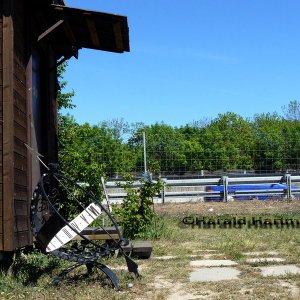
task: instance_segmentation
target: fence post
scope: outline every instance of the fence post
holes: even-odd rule
[[[163,188],[162,186],[161,194],[162,204],[166,203],[165,202],[165,193],[166,185],[165,187],[167,180],[167,178],[162,178],[162,180],[164,183]]]
[[[292,198],[292,188],[291,179],[291,175],[289,174],[285,174],[287,187],[287,198],[290,199]]]
[[[223,191],[224,189],[223,196],[223,202],[227,202],[228,200],[228,176],[223,176],[222,179],[222,183],[224,188]]]
[[[148,171],[147,164],[147,160],[146,145],[146,134],[147,133],[143,132],[143,149],[144,165],[144,169],[145,175]]]

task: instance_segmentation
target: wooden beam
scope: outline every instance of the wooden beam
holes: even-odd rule
[[[64,23],[64,20],[59,20],[48,29],[40,35],[39,34],[38,41],[39,42],[44,38],[50,34],[62,24]]]
[[[71,27],[69,23],[67,23],[69,22],[65,20],[64,27],[65,32],[68,38],[71,42],[72,44],[76,44],[76,39],[73,32]]]
[[[98,34],[96,28],[94,20],[90,18],[86,18],[86,20],[88,27],[91,39],[95,47],[98,48],[100,47],[100,42]]]
[[[13,22],[11,12],[13,3],[9,4],[7,3],[11,1],[6,1],[6,5],[5,10],[7,10],[5,14],[3,14],[3,57],[2,55],[3,63],[3,99],[3,251],[11,251],[15,250],[14,233],[14,160],[13,162],[14,154],[14,149],[13,138],[14,126],[13,108],[14,104],[13,93],[13,51],[14,43]]]
[[[84,235],[84,237],[88,238],[90,240],[113,240],[111,239],[118,240],[119,238],[120,237],[116,234],[110,234],[112,235],[104,234],[96,234],[92,235]],[[77,236],[72,239],[74,240],[83,240],[83,238],[79,236]]]
[[[26,67],[26,99],[27,105],[26,109],[27,119],[27,144],[31,146],[32,136],[31,137],[32,132],[31,131],[33,119],[32,121],[32,54],[29,59],[28,63]],[[32,160],[34,159],[31,154],[27,151],[27,172],[28,182],[27,180],[28,188],[28,199],[31,199],[32,197],[35,186],[32,186]],[[29,238],[29,244],[33,244],[33,238],[32,233],[30,233]],[[29,200],[28,202],[28,206],[27,211],[28,211],[28,215],[30,215],[30,208],[31,204]],[[30,218],[28,218],[28,228],[30,228]]]
[[[124,50],[124,46],[123,42],[122,33],[121,29],[120,22],[115,22],[117,23],[114,23],[113,27],[115,38],[116,47],[118,51],[123,52]]]
[[[85,236],[87,238],[91,240],[111,240],[113,239],[118,240],[120,237],[116,228],[112,227],[98,228],[88,227],[82,231],[81,234]],[[82,240],[83,238],[79,236],[75,236],[73,240]]]

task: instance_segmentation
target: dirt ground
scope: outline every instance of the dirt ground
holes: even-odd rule
[[[295,200],[275,200],[261,201],[257,200],[243,201],[225,202],[227,203],[219,202],[200,202],[178,203],[155,204],[154,209],[159,215],[172,216],[177,216],[194,214],[207,215],[220,215],[229,214],[248,215],[271,214],[296,213],[300,213],[300,200],[299,199]]]

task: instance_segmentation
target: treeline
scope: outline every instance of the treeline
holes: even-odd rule
[[[258,172],[275,172],[298,171],[300,167],[300,106],[298,101],[291,101],[283,110],[283,114],[273,113],[259,114],[250,119],[246,119],[241,116],[231,112],[220,114],[212,120],[194,122],[180,127],[175,127],[162,123],[157,123],[149,126],[142,123],[129,124],[121,120],[103,122],[94,126],[88,124],[78,125],[72,116],[59,116],[59,160],[62,170],[72,178],[79,181],[94,183],[94,188],[98,189],[100,176],[116,177],[129,172],[143,173],[144,167],[143,133],[145,133],[146,141],[147,170],[155,174],[173,174],[196,173],[200,174],[201,170],[213,171],[220,170],[250,170]]]

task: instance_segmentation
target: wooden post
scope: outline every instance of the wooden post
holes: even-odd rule
[[[13,45],[14,41],[13,28],[12,13],[13,1],[4,1],[3,6],[4,13],[3,14],[3,74],[3,143],[3,205],[3,250],[8,251],[12,251],[15,249],[14,236],[14,184],[13,180],[14,176],[13,151],[13,93]]]

